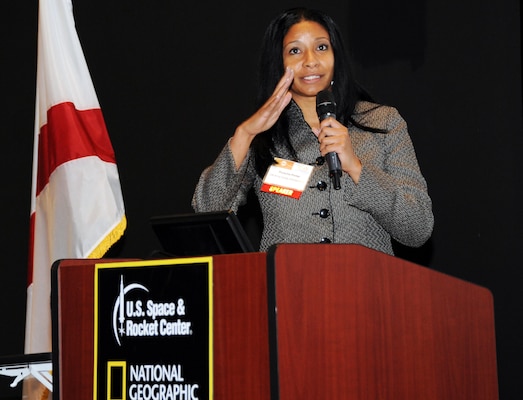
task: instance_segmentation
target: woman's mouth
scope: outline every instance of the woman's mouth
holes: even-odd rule
[[[312,82],[320,79],[320,75],[309,75],[304,77],[301,79],[307,82]]]

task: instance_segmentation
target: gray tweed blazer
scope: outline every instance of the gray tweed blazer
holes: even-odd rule
[[[391,237],[405,245],[415,247],[421,246],[431,236],[434,222],[431,199],[428,194],[426,182],[421,173],[405,121],[394,108],[362,102],[357,105],[355,118],[364,125],[385,129],[388,133],[384,134],[368,132],[354,127],[348,129],[355,151],[363,166],[359,183],[355,184],[347,173],[343,173],[340,191],[332,188],[327,165],[315,165],[308,185],[299,200],[259,191],[262,181],[254,169],[254,158],[250,152],[237,171],[228,142],[214,163],[204,170],[194,192],[192,206],[196,212],[227,210],[237,211],[238,207],[245,203],[249,188],[254,187],[258,197],[264,221],[260,250],[265,252],[270,245],[278,243],[314,243],[323,242],[360,244],[393,255]],[[295,103],[291,102],[288,112],[290,117],[290,138],[298,157],[298,162],[312,165],[320,154],[317,139]],[[274,156],[290,159],[285,149],[280,148]]]

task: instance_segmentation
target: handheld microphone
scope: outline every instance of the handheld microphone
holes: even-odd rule
[[[320,122],[329,117],[336,119],[336,104],[332,92],[328,90],[323,90],[318,93],[316,99],[316,109]],[[341,188],[340,178],[342,174],[341,163],[336,152],[328,152],[325,157],[329,170],[329,175],[333,184],[333,188],[337,190]]]

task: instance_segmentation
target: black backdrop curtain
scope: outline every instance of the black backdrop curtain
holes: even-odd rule
[[[494,2],[466,0],[458,3],[438,0],[408,1],[340,2],[328,0],[323,2],[301,1],[305,6],[320,7],[335,17],[350,43],[360,80],[379,101],[397,107],[407,122],[433,200],[436,223],[432,240],[420,250],[397,248],[399,256],[489,288],[495,297],[501,399],[516,399],[521,392],[522,322],[520,241],[523,237],[522,186],[522,156],[520,4],[517,0]],[[73,0],[77,27],[117,157],[129,224],[126,236],[112,251],[112,255],[126,257],[146,257],[159,246],[148,223],[151,216],[191,211],[190,204],[193,189],[201,170],[212,162],[237,124],[252,112],[258,48],[266,23],[281,10],[296,5],[288,1],[197,3],[169,1],[128,1]],[[28,227],[33,135],[37,17],[37,0],[0,3],[2,118],[3,155],[1,159],[3,175],[1,206],[3,212],[0,304],[4,304],[0,355],[23,352]],[[255,239],[257,234],[256,208],[242,209],[242,217]]]

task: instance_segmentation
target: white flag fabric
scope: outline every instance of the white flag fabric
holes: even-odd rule
[[[37,77],[31,211],[31,229],[27,297],[25,354],[51,352],[50,274],[53,261],[65,258],[100,258],[123,235],[126,225],[124,205],[114,153],[75,27],[71,0],[39,0]]]

